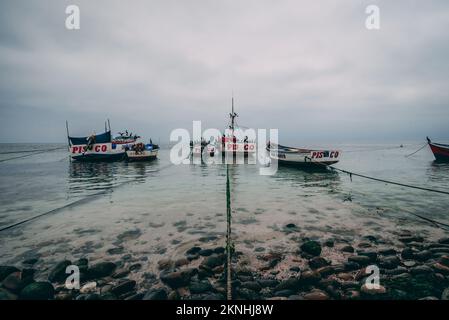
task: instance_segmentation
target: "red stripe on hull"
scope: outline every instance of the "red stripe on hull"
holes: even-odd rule
[[[436,159],[436,160],[443,161],[449,161],[449,148],[446,148],[434,145],[435,144],[429,144],[432,151]]]

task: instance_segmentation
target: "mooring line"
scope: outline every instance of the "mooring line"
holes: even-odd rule
[[[59,148],[49,149],[37,151],[30,152],[29,154],[24,155],[16,157],[9,158],[0,160],[0,162],[4,162],[12,160],[19,159],[32,156],[34,155],[41,154],[47,152],[49,152],[62,149],[60,146]]]
[[[419,149],[412,153],[405,156],[405,157],[409,157],[415,154],[425,148],[428,144],[429,143],[425,143],[424,145],[419,148]]]
[[[305,158],[309,160],[315,164],[318,164],[325,167],[331,168],[331,169],[345,173],[349,175],[352,182],[352,175],[368,179],[385,183],[390,184],[406,187],[415,189],[449,195],[449,192],[427,188],[411,185],[396,182],[377,178],[372,177],[356,173],[350,171],[337,168],[333,166],[314,161],[313,159],[307,157]],[[411,212],[405,209],[404,211],[424,220],[432,223],[435,225],[449,227],[449,225],[438,221],[433,220]]]
[[[229,164],[227,164],[227,169],[226,176],[227,174],[226,183],[226,195],[227,217],[227,230],[226,241],[227,263],[227,300],[232,300],[232,292],[231,269],[232,248],[231,237],[231,211],[232,213],[231,206],[230,192],[229,169]]]
[[[101,196],[108,194],[114,190],[108,189],[110,190],[103,190],[99,192],[92,194],[67,204],[60,207],[29,218],[13,224],[2,228],[0,228],[0,232],[7,230],[26,223],[44,216],[62,211],[62,210],[73,207],[95,200]],[[133,179],[131,180],[125,181],[113,187],[115,190],[126,185],[137,181],[139,179]],[[150,173],[159,172],[173,166],[173,164],[169,164],[161,167],[159,169],[150,171]]]

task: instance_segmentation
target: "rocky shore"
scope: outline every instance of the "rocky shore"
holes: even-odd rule
[[[296,252],[269,251],[262,247],[254,247],[252,254],[254,259],[248,259],[248,254],[237,250],[233,255],[232,268],[232,287],[234,299],[305,300],[410,299],[449,300],[449,238],[443,238],[436,241],[429,241],[424,237],[405,231],[398,234],[398,245],[385,244],[375,236],[365,236],[364,241],[356,244],[336,239],[324,239],[320,240],[303,238],[297,240]],[[221,300],[225,298],[226,288],[225,268],[226,256],[224,247],[211,247],[205,242],[189,247],[181,258],[157,260],[157,272],[142,270],[142,265],[125,252],[119,261],[90,262],[87,257],[74,261],[62,260],[43,273],[33,267],[39,262],[39,257],[28,259],[16,266],[0,266],[0,300],[30,299],[81,300],[160,300],[197,299]],[[66,267],[73,264],[77,265],[80,272],[80,290],[65,288]],[[380,271],[380,286],[374,289],[366,285],[366,279],[370,274],[366,272],[366,266],[377,265]],[[131,279],[137,270],[143,275],[137,280]],[[285,226],[288,233],[295,229],[294,223]],[[341,263],[334,263],[335,254],[342,258]]]

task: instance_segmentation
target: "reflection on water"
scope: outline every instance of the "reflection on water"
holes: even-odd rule
[[[89,194],[89,191],[106,191],[128,182],[143,183],[151,172],[157,170],[157,160],[149,162],[80,162],[72,161],[69,165],[68,187],[69,185],[68,196],[77,196]]]
[[[274,177],[278,183],[282,183],[289,182],[290,185],[295,187],[314,188],[324,188],[328,191],[333,192],[337,189],[340,184],[340,175],[335,171],[327,169],[300,169],[292,167],[281,167],[278,171]]]

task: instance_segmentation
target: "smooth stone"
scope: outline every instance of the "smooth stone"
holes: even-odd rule
[[[204,281],[197,282],[193,282],[189,285],[189,289],[192,294],[199,294],[207,292],[212,290],[213,288],[209,281],[207,280],[202,280]]]
[[[276,286],[274,290],[275,292],[279,291],[288,290],[292,290],[294,291],[299,289],[301,285],[301,279],[303,278],[303,274],[301,277],[302,278],[297,278],[293,277],[282,281]]]
[[[442,293],[441,300],[449,300],[449,288],[445,288],[447,289],[444,289]]]
[[[142,264],[138,263],[137,263],[135,264],[134,264],[129,267],[129,271],[133,271],[140,270],[142,268]]]
[[[412,275],[423,274],[428,274],[433,273],[433,269],[431,267],[424,265],[420,265],[422,266],[417,266],[412,268],[409,270]]]
[[[442,238],[438,240],[438,243],[443,244],[448,244],[449,246],[449,237],[445,237],[447,238]]]
[[[289,270],[293,272],[300,272],[301,270],[302,269],[298,266],[292,266],[294,267],[290,267]]]
[[[330,263],[325,259],[321,257],[315,257],[311,259],[310,259],[308,263],[311,269],[318,269],[322,267],[328,266]]]
[[[20,272],[13,272],[4,279],[2,283],[2,286],[10,291],[14,293],[19,293],[22,289],[23,288],[31,282],[32,282],[32,278],[31,281],[23,281],[22,278],[22,273]]]
[[[259,283],[261,287],[266,288],[272,288],[277,286],[278,284],[279,286],[279,282],[278,280],[266,279],[261,279],[257,281]]]
[[[168,296],[167,291],[163,288],[159,288],[155,289],[151,289],[143,296],[142,300],[167,300]]]
[[[218,247],[213,250],[215,254],[223,254],[225,252],[225,248],[223,247]]]
[[[23,264],[28,265],[35,265],[33,264],[37,263],[38,259],[36,258],[33,258],[25,260],[21,263]]]
[[[359,265],[363,265],[361,266],[367,265],[371,262],[371,258],[367,256],[361,255],[357,255],[359,256],[352,256],[348,257],[348,262],[353,262]]]
[[[80,293],[84,294],[87,293],[93,292],[95,291],[97,287],[97,283],[95,282],[90,282],[84,285],[80,289]]]
[[[379,254],[386,256],[395,255],[397,254],[397,251],[396,250],[391,248],[392,249],[385,249],[379,250]]]
[[[226,256],[224,254],[220,254],[220,255],[215,254],[208,257],[204,260],[202,264],[208,266],[206,267],[213,268],[219,266],[225,263]]]
[[[407,268],[406,268],[399,266],[397,268],[389,270],[385,270],[385,274],[390,275],[396,275],[406,273],[408,272]]]
[[[209,256],[213,254],[215,252],[211,249],[203,249],[201,250],[197,253],[201,256]]]
[[[115,270],[113,274],[112,273],[112,277],[116,279],[118,278],[122,278],[127,276],[128,274],[129,276],[130,271],[128,269],[122,268],[120,269]]]
[[[432,252],[428,250],[425,250],[415,253],[414,258],[419,261],[424,262],[428,260],[432,257]]]
[[[183,258],[176,260],[174,264],[175,264],[176,267],[180,267],[186,265],[187,265],[191,262],[186,258]]]
[[[353,251],[355,251],[353,247],[349,245],[342,247],[341,250],[342,252],[353,253],[355,252]]]
[[[316,271],[306,271],[302,273],[300,279],[301,279],[301,283],[305,285],[310,285],[318,283],[321,279],[322,278],[320,273]]]
[[[130,295],[131,296],[125,298],[125,300],[132,301],[142,300],[145,294],[146,293],[139,292],[141,293],[137,293]]]
[[[54,297],[55,291],[53,286],[48,282],[34,282],[25,287],[21,292],[19,296],[19,299],[24,300],[46,300],[53,299]]]
[[[83,266],[87,266],[88,264],[88,259],[86,258],[80,258],[76,263],[76,264],[78,267]]]
[[[405,260],[407,261],[403,261],[402,264],[406,267],[412,267],[416,265],[416,261],[412,260]]]
[[[173,268],[174,262],[172,260],[168,259],[163,259],[158,261],[158,269],[161,270],[167,270]]]
[[[113,247],[115,248],[111,248],[107,250],[107,253],[111,255],[119,254],[123,253],[124,249],[123,247]]]
[[[436,300],[440,300],[436,297],[432,296],[426,296],[428,297],[424,297],[417,300],[429,300],[431,301]]]
[[[397,267],[400,263],[400,261],[398,257],[396,256],[386,256],[388,257],[384,257],[380,258],[379,262],[379,266],[386,269],[393,269]]]
[[[410,260],[414,259],[414,257],[415,251],[413,249],[409,248],[406,248],[402,250],[401,255],[402,259],[406,260]]]
[[[417,236],[406,236],[408,237],[403,237],[399,238],[399,241],[406,243],[416,242],[420,243],[424,241],[425,240],[421,237]]]
[[[14,272],[16,272],[20,271],[19,269],[13,266],[0,266],[0,281],[2,281],[9,275]]]
[[[437,271],[443,274],[448,275],[449,275],[449,267],[446,266],[440,263],[434,263],[432,267]]]
[[[136,281],[132,280],[126,280],[111,288],[111,292],[116,295],[119,296],[134,290],[134,289],[136,285]]]
[[[59,262],[51,271],[48,277],[49,282],[64,282],[69,275],[70,274],[66,274],[66,268],[72,264],[70,260],[66,260]]]
[[[275,292],[274,295],[274,296],[279,297],[288,297],[294,294],[295,293],[294,291],[289,289],[284,289],[286,290],[280,290]]]
[[[332,246],[333,248],[335,243],[334,240],[330,239],[329,239],[324,242],[324,246],[332,248]]]
[[[439,260],[439,263],[445,266],[449,267],[449,256],[445,255],[443,256],[441,256]]]
[[[198,253],[202,250],[201,247],[195,246],[186,251],[186,255],[194,255]]]
[[[325,292],[321,290],[316,289],[311,292],[304,295],[303,298],[306,300],[327,300],[329,299],[329,295]]]
[[[116,264],[111,262],[101,262],[92,266],[88,269],[88,273],[91,278],[100,278],[108,276],[112,274],[116,268]]]
[[[259,292],[262,288],[262,286],[256,281],[247,281],[249,282],[244,282],[240,285],[244,288],[246,288],[252,290],[256,292]]]
[[[358,263],[350,261],[344,263],[344,270],[347,271],[352,271],[357,270],[361,268],[361,265]]]
[[[373,246],[369,243],[365,242],[362,242],[358,244],[358,247],[361,248],[369,248]]]
[[[187,269],[185,270],[172,272],[170,273],[161,273],[160,277],[161,281],[169,286],[174,289],[186,286],[190,283],[191,278],[194,274],[197,269]]]
[[[377,261],[376,260],[378,255],[377,252],[373,251],[359,251],[357,254],[360,256],[365,256],[369,257],[371,262]]]
[[[321,246],[319,242],[313,240],[303,243],[300,247],[300,249],[304,252],[313,256],[319,256],[321,253]]]
[[[330,275],[335,273],[335,270],[333,266],[325,266],[315,270],[323,277],[326,277]]]

